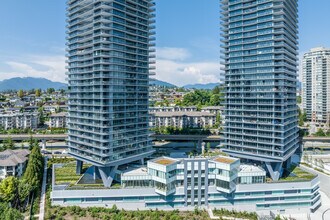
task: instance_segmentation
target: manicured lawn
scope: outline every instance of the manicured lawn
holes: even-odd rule
[[[306,171],[305,171],[298,167],[294,167],[291,172],[298,178],[301,179],[311,180],[316,177],[315,176],[315,175]]]
[[[71,162],[63,165],[63,167],[55,169],[55,184],[59,184],[68,183],[71,185],[75,184],[79,179],[82,175],[77,175],[76,172],[76,164],[75,162]],[[84,164],[83,167],[83,172],[92,165],[86,164]]]
[[[279,179],[279,182],[288,182],[293,181],[291,182],[298,181],[309,181],[316,177],[315,176],[315,175],[304,170],[303,170],[297,166],[293,166],[288,170],[286,170],[282,178]],[[269,181],[267,182],[272,182],[272,181],[268,179]]]

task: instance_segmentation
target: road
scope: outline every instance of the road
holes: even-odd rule
[[[330,176],[327,175],[317,171],[313,169],[303,165],[300,166],[300,167],[314,174],[316,174],[319,176],[320,182],[320,192],[322,201],[322,205],[313,213],[310,214],[311,220],[322,220],[322,215],[324,218],[324,220],[326,220],[330,219],[330,212],[326,210],[330,209]]]
[[[44,162],[44,170],[42,184],[42,189],[41,194],[40,205],[39,220],[44,220],[45,210],[46,194],[46,189],[47,173],[47,157],[45,157]]]
[[[307,167],[303,165],[300,166],[304,169],[305,169],[310,172],[314,174],[320,175],[319,176],[320,182],[320,187],[321,191],[323,191],[330,199],[330,176],[317,171],[311,168]]]

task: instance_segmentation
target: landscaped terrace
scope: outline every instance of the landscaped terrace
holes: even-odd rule
[[[82,176],[82,174],[76,174],[76,163],[74,162],[68,162],[70,163],[65,163],[60,167],[56,167],[55,170],[55,184],[58,185],[65,184],[74,185]],[[92,165],[88,164],[84,164],[83,167],[83,172],[84,172]]]
[[[223,163],[230,164],[235,162],[237,160],[226,157],[218,157],[213,160],[220,163]]]
[[[277,181],[276,182],[296,182],[305,181],[309,181],[315,178],[317,176],[304,170],[297,166],[293,166],[289,169],[284,171],[284,173],[282,177]],[[269,178],[267,178],[267,182],[274,182],[274,181]]]
[[[167,158],[162,158],[158,159],[152,162],[157,163],[161,165],[166,165],[164,166],[169,165],[170,165],[176,162],[177,161]]]

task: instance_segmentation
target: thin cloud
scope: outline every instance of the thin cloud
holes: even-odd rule
[[[189,84],[201,83],[203,84],[220,82],[220,63],[216,61],[211,61],[189,62],[189,59],[192,55],[188,49],[182,48],[160,47],[162,48],[157,48],[156,74],[156,78],[165,81],[172,83],[179,86],[183,86]]]
[[[0,79],[2,80],[11,78],[16,77],[41,77],[46,78],[53,81],[65,82],[65,57],[61,56],[43,56],[31,55],[26,57],[24,61],[21,60],[17,61],[9,61],[5,62],[9,67],[9,71],[0,73]]]
[[[190,62],[189,59],[192,55],[189,50],[182,48],[175,48],[166,47],[162,48],[157,48],[156,74],[155,78],[162,80],[181,86],[188,84],[201,83],[215,83],[221,81],[220,70],[220,65],[218,61],[210,61]],[[8,71],[4,71],[0,72],[0,80],[16,77],[42,77],[53,81],[66,82],[65,70],[65,63],[66,57],[57,55],[53,56],[49,55],[45,56],[37,55],[28,55],[23,58],[13,59],[13,58],[5,62],[8,66]]]
[[[182,61],[188,59],[191,55],[189,51],[187,49],[183,48],[164,47],[158,47],[156,50],[157,59],[174,60],[180,60]]]
[[[172,83],[179,86],[183,86],[187,84],[204,83],[202,84],[220,82],[220,64],[217,62],[197,62],[193,63],[187,62],[182,62],[160,59],[162,60],[157,60],[157,71],[156,78],[165,81]]]

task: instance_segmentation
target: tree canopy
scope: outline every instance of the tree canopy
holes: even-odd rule
[[[223,88],[218,86],[211,90],[194,90],[193,92],[186,94],[183,98],[182,105],[185,106],[196,106],[200,107],[205,106],[219,106],[223,103],[224,97]]]

